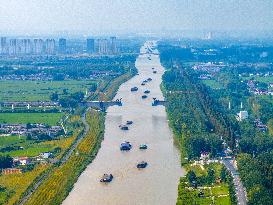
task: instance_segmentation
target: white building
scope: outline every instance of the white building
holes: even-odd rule
[[[0,52],[0,54],[8,54],[8,45],[7,38],[5,37],[1,37]]]
[[[44,43],[42,39],[34,39],[33,53],[36,54],[42,54],[43,52]]]
[[[108,54],[108,40],[106,39],[99,39],[97,40],[98,48],[98,53],[101,54]]]
[[[248,112],[246,111],[240,111],[237,115],[237,120],[240,121],[244,120],[248,118]]]
[[[46,54],[53,55],[51,54],[55,54],[55,40],[53,39],[46,39],[45,44],[45,50]]]

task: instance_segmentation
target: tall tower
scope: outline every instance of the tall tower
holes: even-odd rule
[[[66,53],[66,39],[62,38],[60,38],[59,41],[59,53],[64,54]]]
[[[95,40],[93,39],[87,39],[86,44],[86,49],[87,53],[94,53],[95,51]]]
[[[53,39],[46,39],[45,44],[45,50],[46,54],[51,55],[55,54],[55,40]]]
[[[17,39],[10,39],[9,50],[9,54],[12,55],[16,55],[17,53],[18,46],[17,45]]]
[[[7,38],[5,37],[1,37],[0,52],[0,54],[4,55],[8,54],[8,50],[9,46],[8,48]]]
[[[20,50],[20,54],[31,54],[32,50],[32,47],[30,39],[24,39],[20,40],[20,46],[19,44],[20,49],[18,50]]]
[[[99,54],[108,54],[108,40],[106,39],[98,39],[98,50]]]
[[[116,37],[110,37],[110,51],[112,54],[116,54],[117,52],[117,41]]]
[[[39,55],[41,55],[43,53],[44,49],[44,43],[42,39],[34,39],[34,45],[33,50],[34,54]]]

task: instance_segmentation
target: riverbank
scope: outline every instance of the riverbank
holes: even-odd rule
[[[163,98],[160,86],[164,69],[160,64],[158,55],[154,54],[142,54],[137,58],[136,65],[139,74],[120,86],[115,99],[122,99],[122,106],[118,106],[108,107],[107,112],[105,126],[105,136],[100,150],[95,159],[80,176],[73,189],[63,203],[65,205],[71,205],[75,204],[79,205],[94,204],[103,205],[154,204],[163,205],[176,203],[179,177],[183,175],[183,171],[179,163],[179,153],[173,141],[173,137],[168,125],[165,109],[163,106],[152,106],[152,102],[154,97],[161,99]],[[99,183],[99,180],[104,173],[112,174],[114,178],[112,182],[108,184]],[[129,140],[132,145],[132,149],[127,152],[121,152],[119,148],[121,142]],[[144,159],[148,164],[147,169],[139,170],[136,168],[136,164]],[[129,126],[129,130],[124,131],[119,128],[119,124],[124,124],[128,119],[134,122]],[[139,150],[139,145],[144,143],[148,146],[148,150]],[[142,95],[147,90],[151,91],[146,99],[142,99]],[[131,92],[130,88],[135,86],[139,88],[137,92]],[[141,82],[149,78],[153,79],[142,86]],[[157,73],[153,73],[152,67],[156,68]],[[145,44],[140,52],[144,53]]]
[[[25,204],[32,204],[30,205],[39,204],[60,204],[65,198],[68,194],[76,180],[85,169],[88,164],[90,164],[95,157],[100,147],[100,144],[103,138],[104,130],[104,113],[99,112],[92,110],[87,113],[86,120],[89,126],[89,130],[86,135],[76,148],[76,149],[67,161],[63,165],[55,167],[47,177],[47,179],[42,183]]]
[[[66,197],[72,189],[74,184],[77,180],[81,173],[84,171],[88,164],[90,164],[95,157],[100,147],[101,143],[103,139],[104,132],[104,128],[105,114],[92,110],[91,111],[92,115],[95,115],[91,119],[90,114],[91,113],[87,114],[88,118],[85,123],[83,117],[83,125],[88,126],[86,133],[82,130],[78,135],[83,135],[83,139],[76,144],[73,152],[61,163],[55,165],[48,170],[36,179],[27,190],[27,193],[30,189],[29,196],[26,200],[21,200],[20,204],[60,204]],[[111,99],[115,96],[118,89],[120,85],[124,82],[128,80],[136,74],[136,70],[135,68],[118,77],[112,81],[109,81],[103,90],[107,99]],[[44,198],[48,199],[45,201],[40,201],[40,198],[44,199]],[[21,199],[26,196],[26,193],[22,195]],[[55,181],[62,182],[61,185]],[[98,98],[97,94],[94,98]],[[36,190],[33,193],[33,188]],[[50,189],[51,191],[46,191]],[[56,191],[52,191],[53,190],[58,190]]]
[[[236,204],[236,199],[234,189],[230,175],[221,163],[212,163],[207,161],[217,157],[222,151],[222,142],[220,136],[230,137],[226,127],[228,124],[222,114],[218,112],[218,107],[208,95],[205,95],[206,88],[191,76],[195,76],[190,70],[181,66],[172,67],[174,66],[162,60],[166,67],[168,64],[172,69],[167,70],[163,76],[163,82],[161,88],[168,103],[166,108],[170,126],[180,147],[181,161],[181,165],[186,168],[187,173],[187,177],[181,177],[178,189],[178,195],[177,204],[182,205],[197,203],[208,204]],[[208,186],[208,190],[222,189],[221,194],[214,193],[203,189]],[[189,177],[190,173],[193,177]],[[220,175],[222,172],[224,176]]]

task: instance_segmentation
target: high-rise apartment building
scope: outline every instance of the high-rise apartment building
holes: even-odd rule
[[[59,47],[58,51],[59,49],[59,53],[64,54],[66,53],[66,39],[62,38],[60,38],[59,41]]]
[[[0,54],[4,55],[8,54],[8,47],[7,38],[5,37],[1,37],[1,41],[0,44],[1,42],[0,47]]]
[[[32,52],[32,44],[30,39],[23,39],[18,42],[18,46],[19,54],[31,54]]]
[[[18,44],[17,46],[18,40],[16,39],[10,39],[9,48],[9,54],[12,55],[16,55],[18,51],[17,52],[18,48]]]
[[[110,49],[109,49],[111,54],[116,54],[117,52],[117,41],[116,37],[110,37]]]
[[[87,39],[87,40],[86,44],[87,42],[86,49],[87,47],[86,51],[87,49],[87,53],[94,53],[95,51],[95,40],[93,39]]]
[[[33,52],[34,54],[38,55],[43,53],[44,51],[44,43],[42,39],[34,39]]]
[[[98,53],[101,54],[108,54],[108,40],[106,39],[98,39]]]
[[[49,55],[51,55],[55,54],[55,40],[53,39],[46,39],[45,44],[45,53]]]

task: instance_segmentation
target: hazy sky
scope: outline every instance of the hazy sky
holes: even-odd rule
[[[38,31],[47,33],[59,31],[81,31],[88,32],[112,30],[136,31],[145,30],[153,31],[163,29],[199,30],[203,29],[212,30],[242,30],[246,29],[269,30],[273,29],[273,0],[0,0],[0,32],[25,32],[34,33]]]

